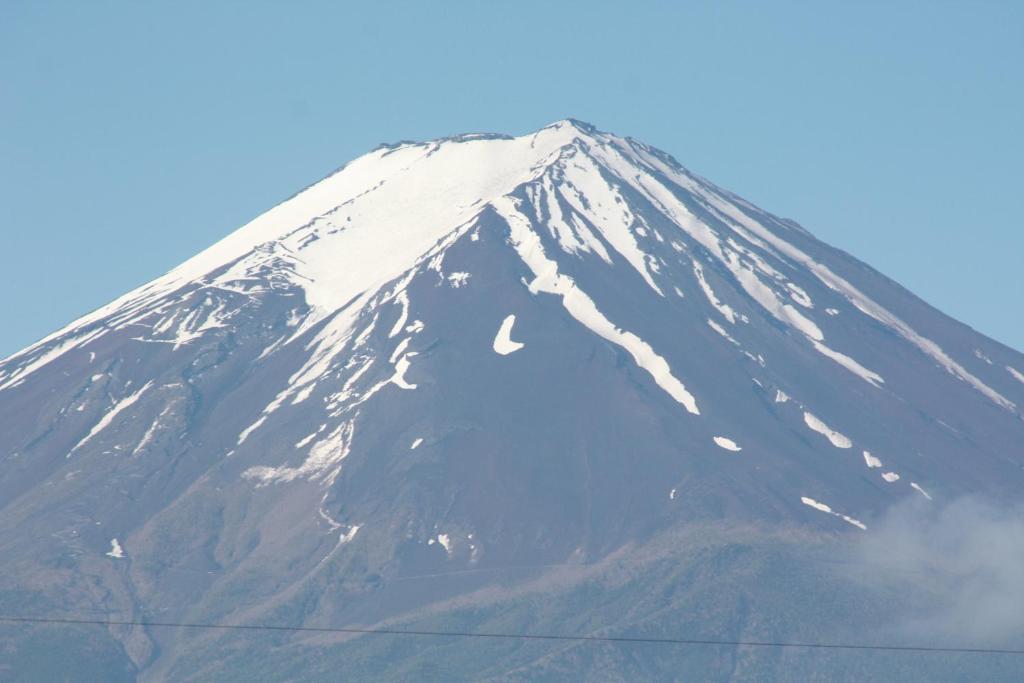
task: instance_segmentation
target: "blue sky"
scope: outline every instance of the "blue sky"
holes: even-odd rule
[[[382,141],[431,138],[466,131],[526,132],[569,115],[648,142],[674,154],[684,165],[777,214],[794,218],[824,240],[861,258],[954,317],[1017,349],[1024,349],[1024,164],[1024,3],[868,2],[385,2],[47,3],[10,0],[0,4],[0,234],[3,251],[0,356],[6,355],[170,268],[289,195]]]

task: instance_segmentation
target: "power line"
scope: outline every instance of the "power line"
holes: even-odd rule
[[[962,647],[878,645],[868,644],[728,640],[578,635],[445,631],[358,628],[231,624],[56,618],[0,616],[0,622],[30,624],[94,625],[105,626],[134,626],[152,628],[173,628],[328,633],[364,635],[423,636],[466,638],[512,639],[559,641],[577,641],[619,643],[642,643],[676,645],[724,646],[863,650],[904,652],[1024,655],[1024,649],[972,648]]]

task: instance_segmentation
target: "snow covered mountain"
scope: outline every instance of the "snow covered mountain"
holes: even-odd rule
[[[703,179],[653,147],[568,119],[521,137],[474,135],[382,146],[287,200],[185,263],[0,363],[0,613],[118,620],[745,639],[870,640],[902,606],[890,596],[873,596],[821,569],[820,559],[864,534],[893,506],[911,496],[931,505],[969,495],[1010,502],[1024,490],[1024,356],[950,319],[861,262]],[[338,675],[449,680],[558,680],[576,672],[592,678],[758,680],[766,672],[819,676],[946,675],[951,657],[910,655],[895,663],[855,653],[716,648],[698,651],[590,643],[487,641],[129,626],[3,626],[8,671],[147,680],[314,679]],[[992,679],[1012,675],[1012,661],[984,670]]]

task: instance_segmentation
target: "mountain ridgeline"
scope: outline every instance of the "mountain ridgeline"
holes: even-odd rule
[[[0,678],[19,680],[658,680],[1015,679],[1021,658],[836,650],[215,629],[144,625],[153,622],[727,640],[904,644],[922,640],[914,625],[943,600],[942,583],[927,571],[882,582],[863,552],[902,508],[940,511],[965,498],[1010,507],[1024,490],[1024,356],[946,316],[871,268],[689,171],[652,146],[567,119],[522,137],[475,135],[381,146],[272,209],[183,264],[0,363],[0,615],[139,622],[135,625],[1,624]],[[984,644],[1004,644],[1009,634],[987,634]]]

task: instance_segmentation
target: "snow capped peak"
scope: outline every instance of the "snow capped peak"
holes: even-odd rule
[[[492,201],[533,178],[579,135],[577,128],[559,123],[520,137],[493,134],[466,134],[424,142],[404,142],[382,146],[352,161],[269,210],[164,275],[81,318],[43,342],[100,319],[127,306],[137,306],[191,283],[209,284],[234,277],[245,277],[244,266],[259,267],[270,249],[293,264],[296,274],[291,279],[303,289],[308,303],[325,316],[363,292],[376,288],[414,266],[441,238],[463,229]]]
[[[307,282],[303,285],[311,305],[332,311],[372,284],[383,284],[410,267],[443,237],[459,229],[479,214],[487,203],[533,178],[543,166],[554,161],[556,151],[573,142],[577,128],[557,124],[520,138],[491,134],[460,135],[430,142],[404,144],[371,152],[275,207],[169,273],[161,284],[169,286],[204,276],[246,254],[260,244],[276,242],[301,259]],[[323,245],[312,245],[312,240],[323,240]],[[408,220],[410,215],[417,215],[415,223]]]
[[[626,277],[637,277],[658,297],[692,288],[694,278],[714,313],[702,316],[728,343],[742,349],[742,336],[720,327],[718,316],[730,325],[747,324],[753,315],[765,317],[813,352],[876,388],[887,387],[883,374],[834,343],[830,330],[849,323],[817,312],[836,309],[815,303],[815,298],[844,299],[864,315],[891,329],[939,366],[999,406],[1014,412],[1017,404],[950,356],[946,351],[804,250],[808,235],[794,241],[791,224],[767,215],[735,196],[682,169],[669,155],[641,142],[600,131],[589,123],[567,117],[521,137],[490,133],[463,134],[425,142],[403,142],[378,147],[278,205],[163,276],[68,326],[58,337],[122,311],[150,312],[165,297],[190,286],[253,293],[253,287],[299,291],[310,310],[302,315],[296,335],[349,306],[356,313],[385,287],[426,267],[439,271],[445,253],[465,235],[477,236],[481,219],[491,211],[508,223],[510,212],[524,216],[523,230],[537,235],[546,252],[552,247],[575,259],[597,259]],[[203,322],[179,323],[176,337],[164,340],[178,347],[223,324],[225,312],[207,314]],[[0,379],[0,389],[19,381],[33,368],[22,368]],[[763,356],[743,350],[763,366]]]
[[[600,134],[607,134],[602,131],[598,130],[596,126],[581,120],[572,117],[568,117],[556,121],[544,127],[543,130],[550,129],[564,129],[571,128],[580,133],[589,135]]]

